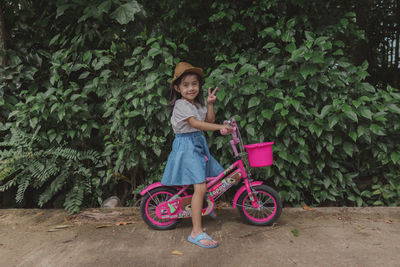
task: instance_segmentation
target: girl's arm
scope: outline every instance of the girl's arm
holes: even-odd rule
[[[191,117],[187,119],[187,120],[190,125],[195,128],[204,131],[216,131],[225,128],[229,131],[227,132],[231,132],[232,128],[230,125],[226,124],[217,124],[206,122],[205,122],[198,120],[194,117]]]
[[[207,106],[207,111],[206,115],[205,122],[214,123],[215,121],[215,116],[213,106],[213,104],[216,100],[216,92],[218,89],[218,87],[217,87],[212,91],[214,92],[211,92],[211,88],[208,89]]]
[[[215,116],[213,108],[213,104],[207,104],[207,111],[206,115],[205,122],[214,123],[215,121]]]

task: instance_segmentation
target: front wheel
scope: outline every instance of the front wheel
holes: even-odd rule
[[[166,187],[158,187],[148,192],[143,196],[140,207],[140,211],[142,219],[152,228],[156,230],[167,230],[175,228],[179,220],[177,219],[161,219],[157,216],[156,211],[156,207],[161,203],[168,200],[178,192],[174,188]]]
[[[240,196],[237,203],[238,209],[241,216],[246,222],[253,225],[262,226],[269,226],[273,224],[280,217],[282,210],[282,204],[279,195],[275,190],[270,187],[266,185],[260,185],[252,187],[254,194],[258,200],[259,209],[253,207],[247,191],[244,191]]]

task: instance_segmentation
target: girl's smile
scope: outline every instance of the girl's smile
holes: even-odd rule
[[[174,85],[174,89],[181,94],[182,98],[188,101],[193,104],[195,100],[195,99],[199,93],[199,86],[200,88],[199,81],[197,75],[193,74],[189,74],[182,78],[182,79],[179,85]]]

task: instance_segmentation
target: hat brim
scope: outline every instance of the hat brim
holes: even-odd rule
[[[174,78],[171,82],[171,86],[173,86],[173,83],[183,75],[183,74],[188,73],[193,73],[197,74],[202,78],[204,78],[204,73],[202,69],[201,68],[193,67],[194,68],[189,68],[183,71],[179,76]]]

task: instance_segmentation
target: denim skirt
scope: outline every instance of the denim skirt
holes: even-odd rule
[[[184,185],[197,184],[205,182],[207,177],[213,177],[218,175],[224,171],[223,167],[211,156],[207,145],[206,140],[201,131],[196,131],[196,132],[176,134],[173,142],[172,149],[167,162],[161,182],[164,185]],[[208,162],[206,159],[207,156]]]

